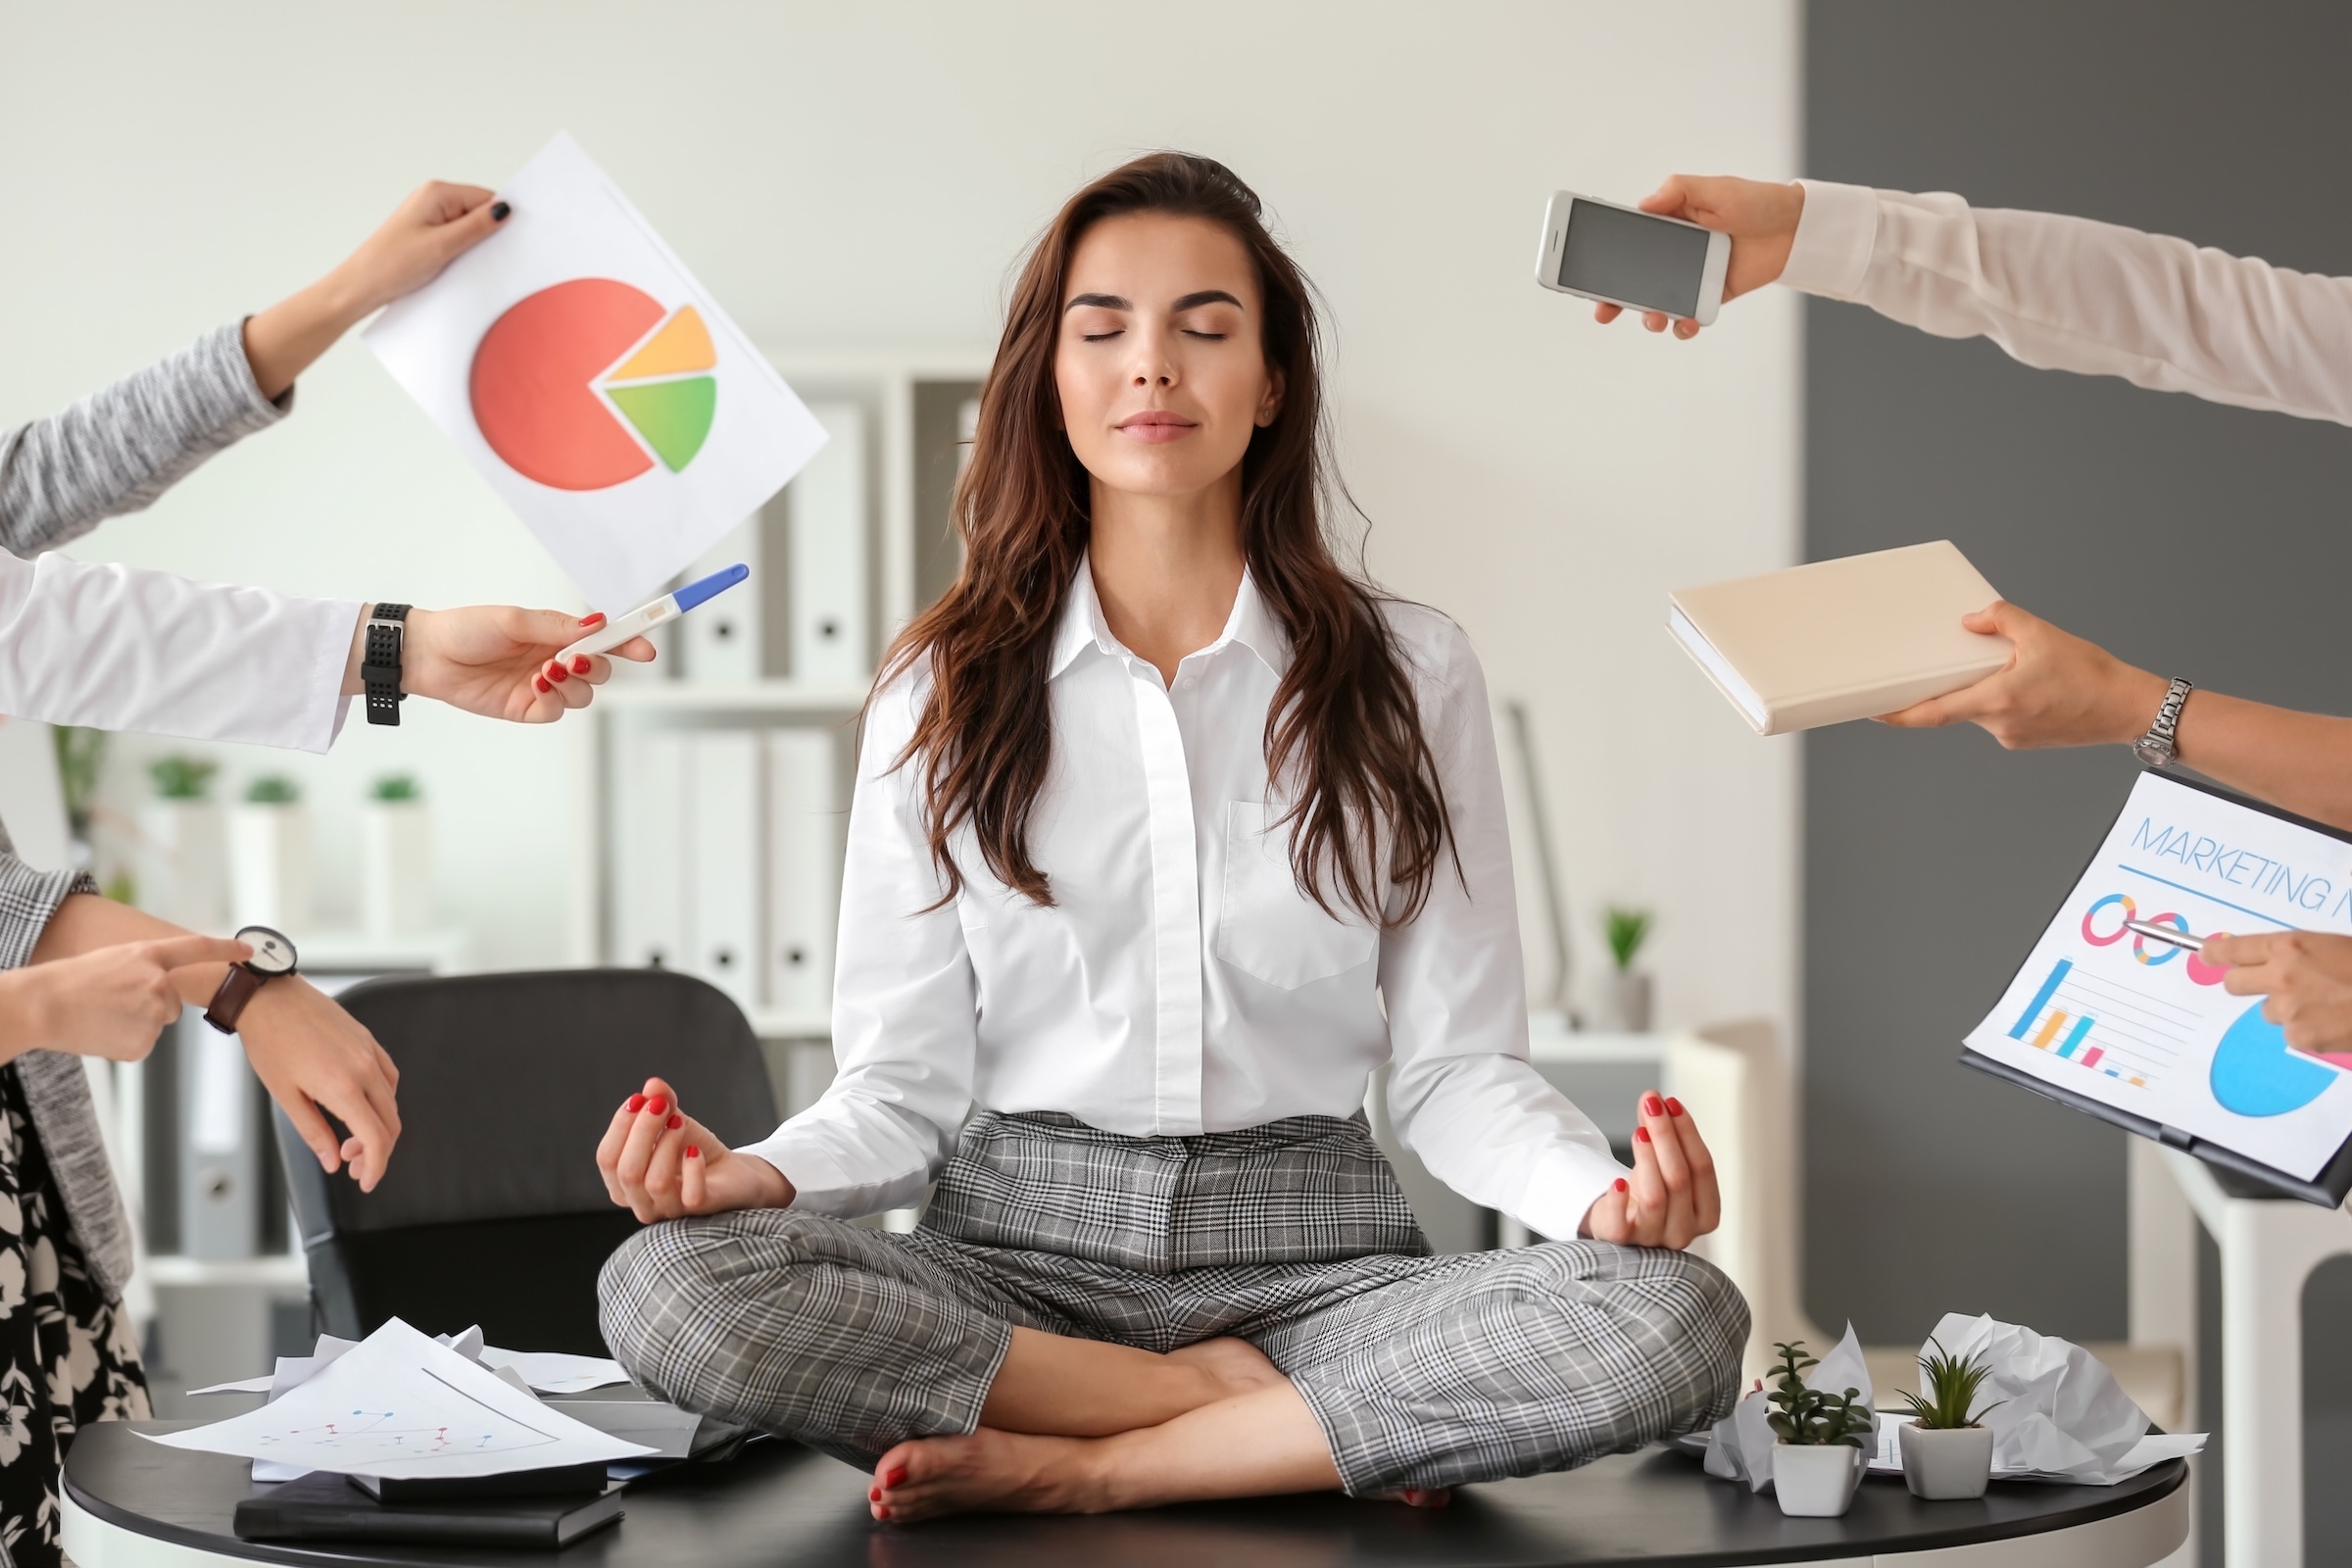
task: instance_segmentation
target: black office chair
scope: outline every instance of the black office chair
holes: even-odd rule
[[[385,979],[357,984],[338,999],[374,1035],[397,1065],[403,1132],[384,1180],[368,1195],[343,1175],[328,1177],[280,1112],[277,1139],[309,1269],[314,1321],[321,1331],[356,1340],[395,1315],[429,1335],[480,1324],[489,1342],[517,1349],[608,1354],[597,1326],[595,1281],[604,1259],[638,1227],[630,1212],[610,1202],[593,1152],[618,1104],[656,1071],[672,1083],[688,1111],[729,1145],[763,1138],[775,1125],[775,1101],[760,1045],[736,1004],[703,980],[661,970],[587,969]]]

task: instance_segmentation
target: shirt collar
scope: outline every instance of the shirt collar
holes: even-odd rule
[[[1109,629],[1092,577],[1090,556],[1082,557],[1056,631],[1048,680],[1058,677],[1090,645],[1108,657],[1122,659],[1134,657]],[[1233,642],[1250,649],[1278,678],[1287,671],[1292,650],[1289,637],[1256,588],[1247,567],[1227,622],[1218,639],[1202,652],[1212,654]]]

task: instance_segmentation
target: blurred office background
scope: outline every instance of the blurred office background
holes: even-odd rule
[[[1194,5],[1178,26],[1077,5],[411,4],[389,9],[252,4],[18,7],[0,31],[0,182],[13,237],[0,251],[0,422],[36,416],[317,276],[427,176],[498,184],[561,127],[576,136],[778,365],[821,367],[873,416],[871,524],[920,554],[928,451],[883,450],[884,427],[932,430],[918,387],[984,368],[1015,258],[1071,188],[1136,151],[1172,145],[1218,156],[1253,184],[1328,302],[1340,452],[1381,581],[1456,615],[1476,640],[1496,697],[1526,706],[1585,1011],[1603,1009],[1602,906],[1651,908],[1660,1026],[1765,1018],[1799,1059],[1803,1306],[1821,1325],[1914,1344],[1944,1310],[1984,1310],[2086,1342],[2132,1338],[2126,1140],[1956,1065],[1957,1040],[1997,994],[2130,779],[2122,755],[2005,756],[1979,732],[1917,737],[1856,727],[1757,741],[1662,633],[1667,589],[1888,544],[1952,537],[2007,594],[2135,660],[2257,698],[2344,710],[2336,612],[2344,430],[2024,369],[1984,343],[1940,343],[1848,308],[1761,294],[1690,345],[1608,329],[1530,277],[1544,197],[1562,185],[1631,201],[1675,169],[1848,179],[2088,214],[2328,272],[2352,270],[2352,221],[2327,193],[2351,114],[2335,81],[2352,22],[2320,3],[1744,0],[1740,4]],[[300,592],[441,603],[580,603],[516,520],[355,340],[303,379],[297,417],[217,460],[147,514],[108,523],[76,553]],[[154,756],[192,750],[219,761],[224,799],[264,772],[295,778],[311,811],[319,925],[362,925],[363,796],[381,773],[414,773],[432,808],[431,935],[470,968],[537,967],[611,957],[611,783],[591,725],[506,728],[413,705],[398,731],[353,725],[325,760],[122,739],[100,791],[120,820],[135,816]],[[876,541],[870,641],[929,577]],[[2313,1343],[2313,1463],[2345,1422],[2326,1344]],[[2324,1271],[2308,1310],[2340,1321],[2352,1293]]]

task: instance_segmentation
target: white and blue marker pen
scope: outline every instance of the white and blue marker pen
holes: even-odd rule
[[[553,662],[566,667],[576,656],[603,654],[651,629],[676,617],[749,578],[749,566],[739,563],[688,584],[610,622],[561,651]]]

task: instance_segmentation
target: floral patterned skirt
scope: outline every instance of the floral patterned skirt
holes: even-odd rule
[[[33,1126],[14,1065],[0,1068],[0,1560],[16,1568],[53,1568],[62,1561],[58,1490],[62,1457],[78,1428],[96,1420],[147,1417],[150,1404],[134,1331],[119,1302],[108,1300],[90,1278]]]

